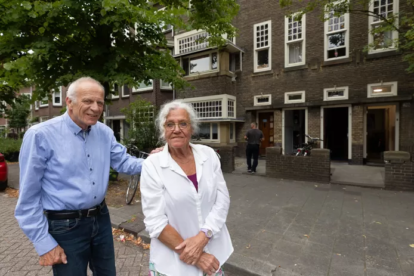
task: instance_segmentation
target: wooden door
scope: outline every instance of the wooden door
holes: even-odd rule
[[[270,147],[274,145],[274,116],[273,112],[269,112],[265,113],[259,113],[258,115],[259,123],[258,127],[263,133],[264,137],[264,141],[261,142],[260,149],[260,155],[263,156],[266,154],[266,147]]]

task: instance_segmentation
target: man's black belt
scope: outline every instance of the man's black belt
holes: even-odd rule
[[[49,210],[45,210],[44,213],[47,218],[53,220],[73,219],[77,218],[92,217],[98,216],[101,212],[101,211],[105,206],[106,204],[104,199],[101,204],[95,206],[89,209],[77,210],[61,210],[57,211]]]

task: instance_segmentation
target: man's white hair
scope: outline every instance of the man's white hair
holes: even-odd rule
[[[67,92],[67,97],[73,101],[74,102],[76,102],[77,98],[77,89],[79,85],[85,82],[90,82],[96,84],[101,88],[103,92],[105,91],[104,88],[100,82],[90,77],[81,77],[70,84],[70,85]]]
[[[157,121],[157,125],[159,132],[159,137],[161,141],[165,141],[165,126],[166,119],[171,110],[182,109],[186,111],[188,115],[190,120],[190,124],[192,128],[193,132],[192,134],[197,134],[199,130],[199,120],[196,112],[191,104],[183,102],[180,100],[175,100],[165,104],[162,106],[158,115]]]

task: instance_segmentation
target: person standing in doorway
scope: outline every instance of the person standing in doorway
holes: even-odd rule
[[[251,129],[247,131],[246,135],[244,137],[247,142],[246,152],[248,171],[250,173],[256,173],[256,169],[258,164],[259,150],[260,146],[260,142],[264,140],[263,132],[261,130],[257,129],[257,124],[253,122],[252,124],[251,122]],[[253,156],[253,166],[251,163],[251,159]]]

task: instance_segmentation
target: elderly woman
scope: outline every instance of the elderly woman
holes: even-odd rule
[[[162,107],[157,120],[161,138],[166,144],[162,152],[148,157],[143,165],[141,180],[141,186],[142,206],[145,217],[144,222],[151,238],[150,261],[150,275],[186,276],[225,275],[220,268],[233,252],[233,248],[229,233],[225,224],[230,202],[227,186],[222,174],[219,159],[214,150],[209,147],[190,143],[191,136],[198,131],[199,125],[195,112],[191,105],[177,100],[166,104]]]

